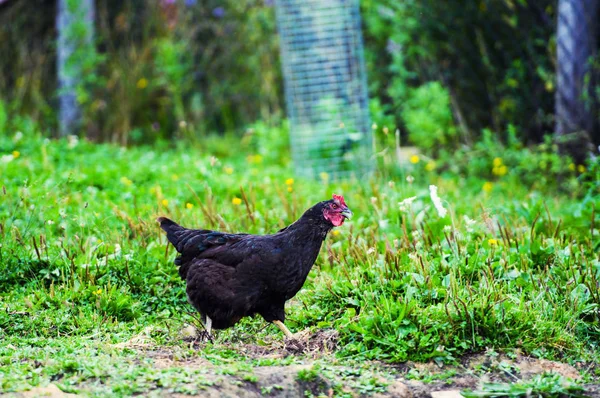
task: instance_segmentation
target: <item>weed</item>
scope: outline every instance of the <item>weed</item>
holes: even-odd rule
[[[425,383],[432,383],[438,381],[446,381],[451,379],[458,374],[455,369],[451,369],[443,372],[435,373],[427,371],[423,371],[416,369],[412,369],[406,374],[406,378],[410,380],[418,380]]]
[[[557,374],[547,373],[535,376],[530,380],[510,384],[492,383],[484,383],[482,389],[477,391],[464,391],[460,394],[467,398],[488,397],[585,397],[584,390],[580,385]]]
[[[298,371],[297,378],[300,381],[309,382],[315,382],[319,377],[319,369],[318,367],[314,367],[310,369],[302,369]]]
[[[262,387],[261,388],[261,394],[264,395],[270,395],[275,392],[284,390],[284,387],[283,387],[279,385],[276,384],[268,386]]]
[[[242,379],[247,382],[254,384],[256,384],[258,381],[258,377],[254,375],[248,374],[246,375],[244,375]]]

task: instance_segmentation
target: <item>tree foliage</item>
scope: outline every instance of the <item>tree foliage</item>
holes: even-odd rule
[[[555,35],[555,14],[556,2],[548,0],[536,1],[484,0],[469,2],[458,1],[410,0],[399,2],[392,0],[367,0],[362,2],[366,29],[366,46],[369,56],[371,90],[374,95],[385,99],[391,111],[400,114],[406,101],[410,99],[410,88],[433,80],[442,82],[449,90],[455,119],[463,122],[462,128],[475,135],[487,126],[499,132],[509,123],[518,126],[523,139],[538,141],[553,128],[553,110]]]

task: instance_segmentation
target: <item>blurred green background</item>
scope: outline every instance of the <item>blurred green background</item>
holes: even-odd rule
[[[371,113],[374,122],[388,131],[400,130],[402,141],[418,145],[423,151],[435,154],[442,148],[452,149],[478,141],[484,129],[491,129],[499,139],[506,141],[510,127],[518,141],[525,144],[542,142],[544,135],[554,133],[555,119],[557,0],[504,0],[450,1],[420,0],[362,0],[361,5],[367,64]],[[227,132],[241,134],[251,125],[259,120],[268,125],[280,125],[285,117],[274,0],[168,0],[134,1],[97,0],[94,33],[95,50],[82,55],[86,73],[78,89],[78,100],[83,110],[82,132],[92,140],[132,144]],[[57,1],[31,0],[5,0],[0,3],[0,94],[5,122],[21,128],[23,117],[40,125],[52,136],[57,133],[56,27]],[[600,86],[593,78],[600,64],[596,56],[589,59],[590,78],[586,81],[589,107],[600,91]],[[382,132],[379,140],[394,142],[393,133],[388,139]],[[85,35],[85,24],[75,34]]]

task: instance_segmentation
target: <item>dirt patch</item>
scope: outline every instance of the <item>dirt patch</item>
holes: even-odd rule
[[[207,366],[211,366],[211,363],[205,359],[197,356],[192,357],[181,355],[176,351],[157,347],[154,349],[147,349],[141,350],[144,357],[152,360],[154,366],[159,369],[165,369],[175,367],[184,367],[193,369],[206,367]]]
[[[279,338],[265,341],[264,345],[235,343],[217,343],[223,348],[235,351],[240,356],[251,360],[280,359],[292,356],[298,359],[294,364],[283,366],[258,366],[239,372],[226,371],[204,358],[180,347],[165,348],[155,345],[145,336],[139,336],[126,343],[126,347],[139,351],[142,359],[151,361],[156,368],[163,369],[177,368],[202,369],[202,377],[207,381],[201,395],[208,397],[301,397],[309,393],[315,396],[337,396],[344,394],[355,396],[398,397],[456,397],[461,390],[478,390],[484,382],[514,383],[544,373],[556,373],[574,380],[581,380],[580,370],[573,366],[558,362],[533,358],[517,353],[510,356],[491,352],[464,356],[458,365],[448,365],[440,366],[434,362],[422,363],[407,362],[393,366],[375,362],[359,364],[355,366],[342,365],[332,356],[338,348],[338,334],[336,330],[324,329],[313,333],[303,331],[296,334],[294,339],[283,340]],[[215,343],[198,341],[187,337],[189,347],[199,350]],[[600,387],[596,385],[587,385],[586,394],[592,397],[600,397]],[[171,396],[183,397],[186,395],[176,394]]]
[[[549,360],[521,357],[519,361],[514,364],[519,368],[522,375],[525,376],[538,374],[548,372],[561,374],[562,376],[570,378],[574,380],[580,380],[581,376],[577,369],[570,365]]]
[[[535,376],[546,373],[556,373],[567,378],[580,381],[582,377],[580,371],[575,367],[568,364],[542,359],[533,358],[517,353],[510,356],[486,353],[479,353],[463,357],[458,366],[440,366],[434,362],[422,363],[407,362],[394,367],[399,373],[398,377],[406,382],[414,397],[420,397],[443,396],[435,393],[446,392],[450,395],[462,390],[477,390],[486,382],[503,383],[513,383],[530,379]],[[587,397],[600,397],[600,385],[589,384],[584,386]]]
[[[251,344],[250,343],[237,348],[242,350],[252,358],[262,357],[266,356],[285,357],[289,355],[302,355],[313,359],[333,354],[337,348],[339,334],[336,330],[330,329],[323,329],[311,334],[307,329],[294,335],[294,339],[278,340],[272,340],[268,346],[260,346]]]
[[[28,391],[20,393],[15,393],[14,397],[26,398],[33,397],[46,397],[59,398],[76,397],[78,394],[72,394],[64,392],[57,387],[55,384],[50,384],[44,387],[36,387]]]
[[[463,358],[461,362],[465,368],[487,370],[485,369],[500,370],[510,374],[512,369],[521,376],[526,378],[533,375],[544,373],[557,373],[563,376],[576,380],[581,378],[580,372],[574,367],[570,365],[550,360],[533,358],[528,356],[523,355],[519,351],[509,357],[505,355],[474,354]]]
[[[411,396],[410,389],[400,380],[393,377],[378,364],[373,363],[373,369],[355,368],[351,366],[335,365],[336,361],[332,355],[338,348],[338,332],[329,328],[312,333],[305,331],[297,333],[294,338],[283,341],[280,337],[267,341],[265,345],[232,343],[219,344],[223,349],[236,351],[237,356],[245,357],[249,360],[280,359],[292,356],[298,359],[295,363],[283,366],[255,366],[248,369],[248,362],[236,360],[217,365],[206,359],[202,355],[190,354],[189,347],[200,351],[214,343],[196,340],[194,334],[182,337],[188,347],[161,347],[153,344],[144,336],[139,336],[119,346],[134,350],[139,353],[137,360],[158,369],[186,368],[188,370],[199,370],[204,385],[200,395],[208,397],[302,397],[309,393],[315,396],[325,396],[330,397],[344,395],[406,398]],[[188,397],[183,394],[169,394],[176,397]]]
[[[338,344],[339,334],[337,330],[331,329],[322,329],[313,334],[310,333],[306,330],[298,334],[296,341],[285,340],[285,349],[292,354],[301,353],[311,357],[317,357],[334,353],[336,351]],[[299,341],[299,345],[295,342]]]
[[[335,329],[322,329],[312,334],[308,329],[295,334],[293,339],[288,339],[284,340],[279,337],[267,340],[264,345],[260,345],[249,343],[244,344],[236,343],[223,343],[222,345],[227,348],[232,349],[245,356],[252,359],[263,358],[282,358],[292,355],[301,355],[308,358],[317,358],[333,354],[337,349],[339,334]],[[187,342],[191,348],[197,349],[201,349],[207,344],[213,344],[196,338],[194,334],[187,333],[183,339]],[[140,346],[128,344],[128,348],[139,348]]]

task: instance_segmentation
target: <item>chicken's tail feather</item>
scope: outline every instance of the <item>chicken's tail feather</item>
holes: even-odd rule
[[[159,217],[155,220],[160,224],[160,227],[164,230],[168,232],[168,229],[172,226],[177,226],[181,228],[178,224],[168,218],[164,217]]]
[[[167,234],[167,238],[169,241],[176,249],[180,254],[183,250],[184,243],[187,239],[185,231],[189,231],[186,228],[182,227],[173,221],[165,217],[160,217],[155,220],[160,224],[160,226]],[[185,263],[182,256],[177,256],[174,261],[174,264],[179,267],[179,274],[183,280],[186,280],[189,267],[189,263]]]
[[[160,226],[167,234],[167,238],[173,245],[180,252],[180,245],[182,236],[181,232],[187,230],[173,221],[165,217],[160,217],[155,221],[159,222]]]

